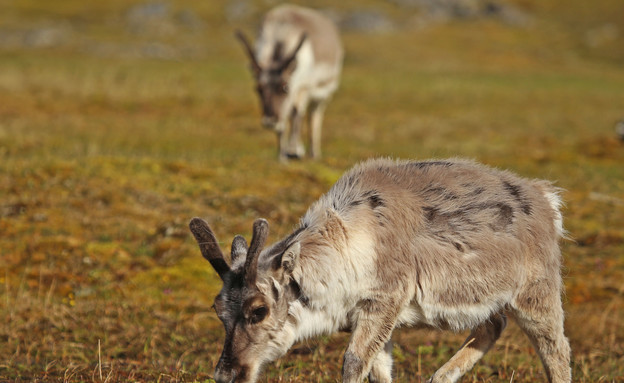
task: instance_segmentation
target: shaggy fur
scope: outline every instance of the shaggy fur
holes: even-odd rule
[[[282,355],[298,340],[341,330],[352,331],[351,340],[344,356],[343,382],[360,382],[366,377],[375,382],[391,382],[391,333],[398,326],[432,327],[456,331],[470,329],[471,333],[460,350],[431,377],[430,382],[455,382],[477,362],[497,340],[506,325],[506,314],[512,316],[529,337],[540,356],[550,382],[571,382],[569,345],[563,331],[563,312],[561,304],[561,257],[558,242],[563,233],[558,190],[546,181],[523,179],[509,172],[497,170],[469,161],[455,159],[423,162],[376,159],[360,164],[348,172],[308,210],[297,229],[287,237],[258,254],[247,254],[245,264],[257,263],[257,269],[248,272],[239,260],[237,266],[221,274],[225,285],[214,303],[226,329],[226,343],[216,374],[218,382],[254,382],[263,364]],[[206,223],[195,218],[193,233],[200,227],[210,231]],[[219,254],[206,255],[203,250],[215,251],[215,247],[203,245],[202,251],[208,259],[219,258]],[[255,222],[254,238],[263,236],[259,223]],[[235,245],[239,259],[242,245],[238,239]],[[257,241],[252,240],[252,248],[261,248]]]

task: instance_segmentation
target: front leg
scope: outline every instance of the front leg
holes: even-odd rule
[[[302,121],[303,117],[301,108],[293,107],[290,118],[290,129],[287,147],[286,154],[289,158],[302,158],[305,153],[305,149],[301,141],[301,135]]]
[[[388,383],[392,382],[392,366],[393,362],[392,358],[393,344],[392,340],[389,340],[384,346],[382,350],[378,353],[373,362],[371,368],[368,378],[370,383]]]
[[[315,102],[311,104],[308,116],[308,124],[310,131],[310,156],[314,159],[319,159],[321,156],[321,137],[322,123],[325,110],[326,106],[326,101],[320,102]]]
[[[285,130],[278,130],[276,131],[278,146],[278,157],[281,163],[286,163],[288,159],[286,150],[287,144],[287,136],[284,131]]]
[[[352,335],[347,349],[345,353],[344,358],[342,373],[344,383],[361,383],[371,370],[373,363],[384,347],[384,345],[390,344],[391,334],[395,326],[397,316],[399,311],[397,306],[388,300],[373,300],[367,299],[358,304],[357,310],[354,314],[354,322]]]

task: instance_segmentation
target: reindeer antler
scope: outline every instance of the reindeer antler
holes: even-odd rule
[[[231,258],[232,266],[234,266],[235,261],[241,256],[247,255],[248,250],[248,246],[246,240],[240,235],[236,235],[233,240],[231,247]]]
[[[245,271],[245,282],[246,286],[251,287],[255,285],[257,274],[258,261],[259,255],[265,243],[268,236],[268,222],[264,219],[260,218],[255,221],[253,227],[253,236],[248,251],[244,269]]]
[[[279,69],[280,72],[285,70],[292,62],[295,59],[298,52],[301,48],[303,44],[307,37],[307,33],[303,33],[297,45],[291,55],[284,60],[280,66]]]
[[[255,73],[259,73],[261,71],[261,67],[258,63],[253,50],[249,41],[241,30],[236,30],[235,32],[235,36],[240,40],[244,47],[248,55],[251,62],[252,68]]]
[[[207,223],[207,222],[200,218],[194,218],[189,222],[189,227],[198,244],[203,257],[208,260],[223,281],[225,275],[230,272],[230,267],[226,262],[214,234]]]

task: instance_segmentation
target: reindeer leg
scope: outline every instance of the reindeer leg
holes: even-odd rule
[[[399,311],[398,306],[381,299],[379,300],[367,300],[358,305],[359,309],[355,316],[356,319],[349,344],[344,356],[342,374],[344,383],[360,383],[370,373],[372,366],[379,367],[376,363],[379,354],[383,352],[382,348],[390,342],[391,334],[395,326],[397,316]],[[387,381],[379,380],[385,383]]]
[[[568,383],[572,381],[570,363],[570,347],[564,332],[564,313],[562,308],[560,292],[560,281],[554,286],[544,281],[540,281],[526,287],[523,293],[519,295],[515,303],[514,318],[521,329],[527,334],[539,355],[545,370],[549,382],[556,383]]]
[[[311,106],[309,115],[309,119],[308,123],[310,131],[310,156],[314,159],[319,159],[321,156],[321,143],[322,123],[326,106],[326,102],[314,102]]]
[[[506,317],[501,314],[496,314],[487,321],[473,329],[462,346],[452,358],[439,369],[435,373],[428,381],[428,383],[449,383],[456,382],[480,360],[496,341],[499,337],[506,325]]]
[[[371,370],[368,377],[370,383],[390,383],[392,380],[392,366],[393,362],[392,358],[393,342],[390,340],[385,344],[383,349],[378,353],[372,364]]]
[[[282,162],[287,162],[286,145],[286,139],[285,141],[286,136],[283,130],[278,130],[276,132],[278,144],[278,157],[281,163]]]
[[[288,147],[286,155],[290,158],[301,158],[305,153],[305,149],[301,141],[302,113],[302,111],[296,107],[293,107],[290,120],[291,122],[288,144]]]

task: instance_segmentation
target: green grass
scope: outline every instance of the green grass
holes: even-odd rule
[[[624,376],[624,168],[624,145],[614,137],[613,124],[624,116],[624,44],[591,48],[582,43],[585,29],[614,21],[621,2],[605,0],[588,10],[581,1],[520,1],[538,20],[528,29],[507,27],[490,20],[444,24],[421,30],[407,29],[381,35],[344,33],[347,54],[341,86],[327,110],[322,161],[276,162],[275,136],[259,127],[259,110],[243,55],[219,6],[203,5],[196,9],[210,24],[197,43],[206,47],[202,57],[172,61],[90,55],[74,49],[17,49],[0,51],[0,319],[0,381],[210,381],[223,341],[223,329],[210,307],[221,284],[209,265],[202,259],[188,232],[186,223],[196,215],[210,220],[225,252],[234,234],[249,236],[254,218],[266,217],[271,225],[270,241],[288,233],[308,207],[354,163],[376,155],[418,159],[462,155],[527,176],[551,179],[564,189],[566,226],[572,239],[564,242],[566,331],[572,344],[575,382],[617,382]],[[338,335],[305,342],[267,369],[264,381],[337,382],[347,335]],[[544,382],[541,366],[526,337],[512,323],[489,354],[462,381],[467,382]],[[395,333],[396,381],[423,381],[451,356],[466,335],[403,329]],[[94,10],[74,1],[48,3],[28,1],[1,5],[3,22],[54,17],[91,21],[87,30],[115,42],[132,38],[103,22],[124,12],[125,2],[109,2]],[[400,12],[384,2],[383,9],[395,16]]]

